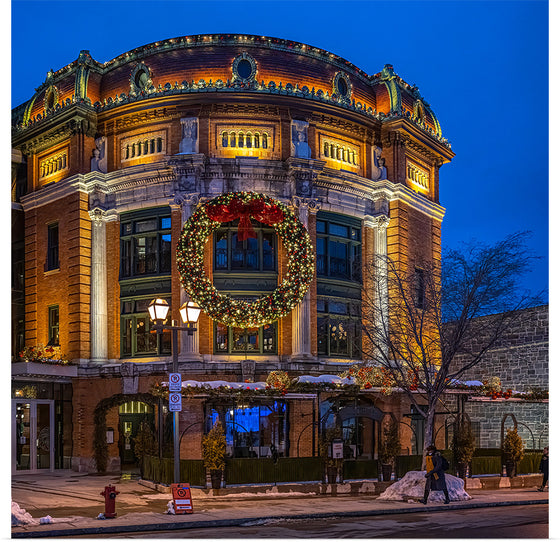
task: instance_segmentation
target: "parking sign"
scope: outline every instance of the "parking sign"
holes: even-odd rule
[[[172,392],[179,392],[181,391],[182,381],[181,374],[179,373],[170,373],[169,376],[169,391]]]
[[[182,398],[181,393],[170,393],[169,396],[169,411],[173,412],[174,411],[181,411],[182,409]]]

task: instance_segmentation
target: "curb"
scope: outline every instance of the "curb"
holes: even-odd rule
[[[11,538],[28,538],[74,536],[84,535],[101,534],[180,530],[214,527],[224,527],[239,526],[249,522],[257,521],[261,522],[273,520],[292,519],[311,520],[344,517],[355,517],[378,516],[426,512],[440,512],[448,510],[487,508],[507,506],[549,504],[549,499],[535,499],[531,500],[506,501],[479,503],[459,503],[447,505],[428,505],[420,507],[416,506],[410,508],[375,510],[345,511],[334,513],[290,514],[292,515],[235,518],[219,520],[212,520],[166,523],[158,523],[135,525],[107,526],[63,529],[43,531],[36,530],[11,533]]]

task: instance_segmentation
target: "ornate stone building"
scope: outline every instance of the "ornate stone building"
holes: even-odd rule
[[[454,156],[435,115],[418,90],[399,77],[390,64],[371,76],[337,55],[299,42],[249,35],[199,35],[170,39],[140,47],[102,64],[82,50],[75,61],[49,74],[29,100],[13,110],[12,212],[14,217],[14,264],[20,270],[14,281],[13,365],[15,470],[70,467],[93,471],[94,411],[101,401],[125,394],[130,399],[107,409],[109,463],[112,469],[131,460],[129,444],[141,416],[157,416],[164,410],[141,400],[155,382],[164,381],[171,362],[170,338],[152,333],[146,306],[155,296],[168,300],[175,321],[185,297],[174,255],[183,225],[199,205],[225,193],[248,191],[270,196],[290,208],[308,230],[315,254],[315,272],[308,292],[290,314],[273,323],[246,329],[223,325],[202,314],[194,337],[180,336],[179,366],[184,380],[245,382],[262,381],[271,370],[285,370],[292,376],[338,374],[360,358],[361,267],[377,254],[388,255],[409,269],[440,258],[441,223],[445,212],[439,202],[439,169]],[[257,237],[238,241],[236,225],[225,222],[205,244],[205,272],[219,291],[251,300],[275,289],[286,271],[286,251],[272,227],[253,221]],[[316,454],[318,423],[304,430],[327,407],[305,397],[287,395],[275,413],[285,421],[268,437],[285,456]],[[378,420],[362,419],[357,410],[345,422],[353,456],[375,457]],[[19,350],[43,344],[58,347],[75,364],[20,363]],[[202,396],[186,403],[180,418],[182,428],[209,419],[219,408]],[[377,410],[400,417],[411,409],[402,399],[371,394]],[[200,457],[200,429],[181,447],[182,457]],[[270,430],[264,421],[272,406],[260,404],[255,424],[262,435]],[[232,418],[228,444],[235,452],[242,424]],[[44,448],[28,445],[40,435]],[[271,442],[259,442],[259,457]]]

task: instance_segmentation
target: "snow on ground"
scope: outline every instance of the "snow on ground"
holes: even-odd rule
[[[379,497],[380,500],[399,501],[407,500],[408,498],[419,499],[423,498],[426,479],[425,477],[426,471],[408,471],[402,479],[389,486]],[[464,489],[464,480],[451,475],[447,474],[445,475],[449,496],[451,501],[464,501],[472,498]],[[443,502],[445,498],[442,491],[430,491],[428,502]]]
[[[325,374],[325,375],[316,376],[304,375],[299,377],[297,382],[304,383],[328,383],[345,385],[346,384],[354,384],[355,382],[354,378],[350,377],[341,378],[340,376],[334,375]]]
[[[26,525],[37,524],[37,520],[33,519],[34,518],[16,503],[12,501],[11,507],[12,515],[12,526]]]

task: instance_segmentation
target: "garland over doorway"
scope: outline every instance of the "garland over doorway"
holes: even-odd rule
[[[153,406],[158,403],[158,398],[149,393],[138,393],[136,394],[116,394],[100,401],[94,409],[94,435],[93,444],[96,467],[98,473],[105,473],[107,468],[108,455],[108,451],[106,439],[106,430],[107,432],[106,417],[107,413],[110,409],[132,401],[137,401],[149,404]]]

